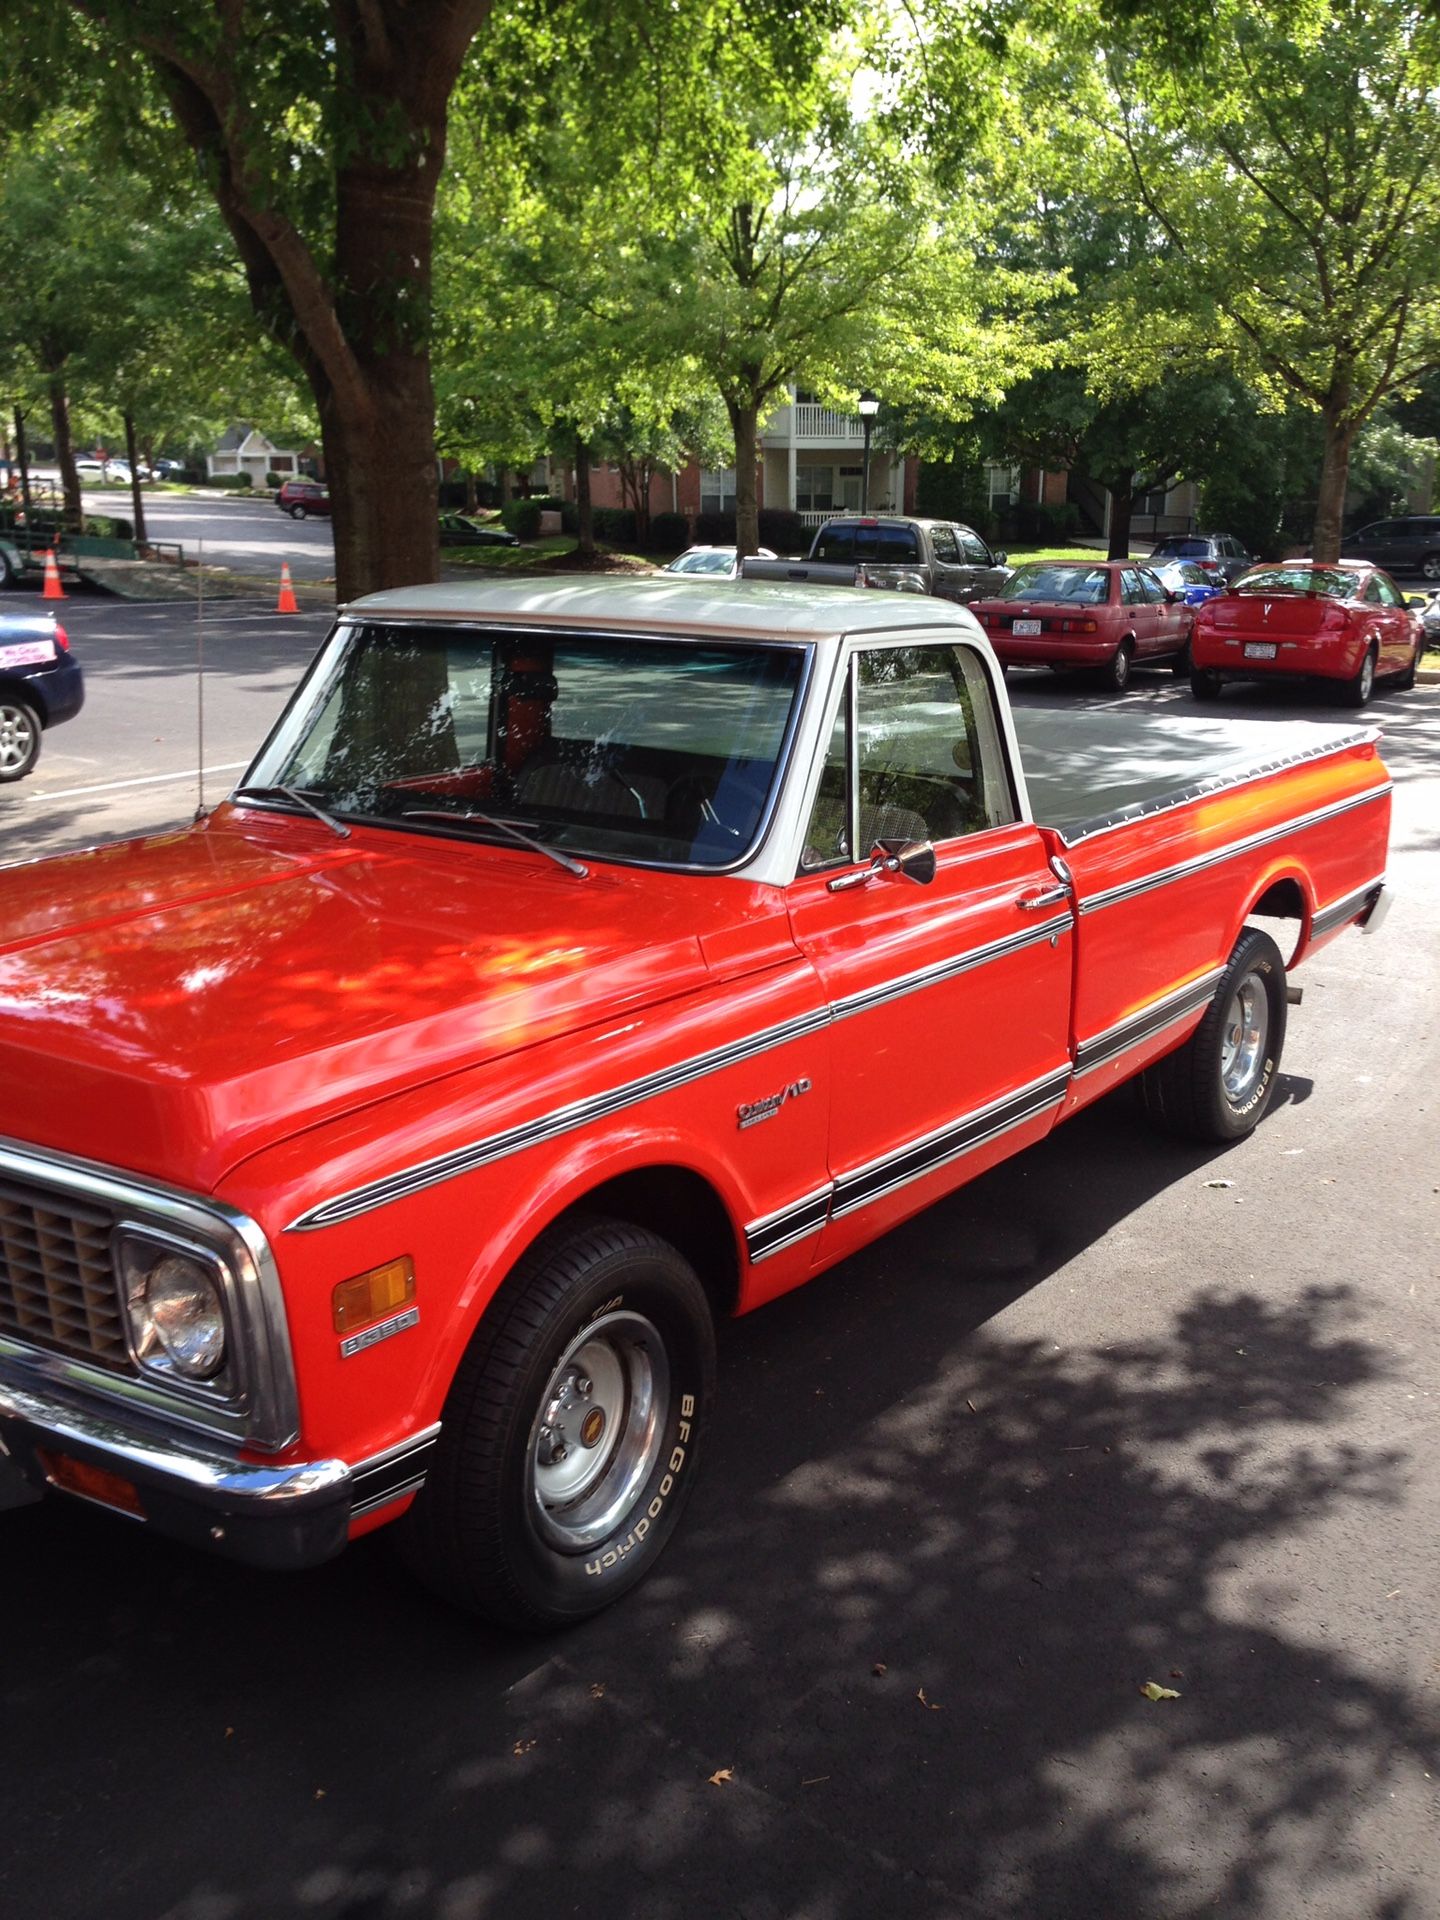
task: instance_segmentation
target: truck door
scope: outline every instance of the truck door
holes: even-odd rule
[[[1068,890],[1051,870],[1038,828],[1020,817],[986,665],[970,646],[958,641],[899,645],[891,638],[854,645],[791,896],[792,923],[798,943],[816,968],[832,1012],[831,1217],[818,1245],[820,1258],[837,1257],[1049,1129],[1068,1082],[1073,913]],[[902,844],[933,845],[933,877],[907,878]]]

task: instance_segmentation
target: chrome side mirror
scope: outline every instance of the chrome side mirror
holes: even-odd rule
[[[878,840],[872,851],[871,864],[834,877],[827,884],[827,890],[835,893],[863,887],[882,873],[895,873],[917,884],[927,885],[934,881],[937,868],[936,854],[932,842],[894,838]]]

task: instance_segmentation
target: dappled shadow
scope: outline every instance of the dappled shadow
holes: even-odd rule
[[[1406,1456],[1354,1417],[1365,1393],[1387,1388],[1387,1361],[1361,1334],[1349,1288],[1292,1283],[1272,1299],[1261,1275],[1220,1278],[1101,1348],[1060,1346],[1066,1263],[1114,1235],[1117,1306],[1136,1286],[1120,1224],[1153,1193],[1183,1178],[1203,1187],[1225,1158],[1141,1138],[1125,1100],[1110,1100],[803,1291],[727,1330],[715,1440],[686,1526],[652,1580],[606,1616],[551,1642],[492,1637],[415,1591],[375,1541],[314,1574],[284,1580],[210,1562],[96,1516],[49,1506],[8,1517],[4,1713],[10,1749],[8,1914],[182,1920],[601,1914],[866,1920],[900,1914],[1046,1920],[1273,1920],[1302,1911],[1334,1920],[1422,1920],[1427,1864],[1395,1843],[1394,1801],[1411,1805],[1438,1753],[1434,1703],[1408,1697],[1292,1615],[1315,1567],[1320,1531],[1401,1499]],[[1153,1679],[1182,1697],[1153,1706],[1138,1690]]]

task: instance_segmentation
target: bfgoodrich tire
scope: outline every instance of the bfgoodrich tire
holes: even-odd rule
[[[586,1216],[543,1237],[487,1309],[446,1400],[435,1463],[402,1529],[401,1545],[415,1570],[446,1597],[498,1625],[534,1631],[580,1621],[618,1599],[649,1571],[674,1530],[694,1482],[699,1444],[713,1394],[714,1334],[708,1300],[693,1270],[666,1241],[626,1223]]]
[[[1272,1099],[1285,1035],[1287,1006],[1283,960],[1273,940],[1258,929],[1247,929],[1237,942],[1204,1020],[1182,1047],[1147,1069],[1140,1080],[1146,1112],[1165,1131],[1206,1142],[1229,1142],[1245,1137],[1260,1123]]]

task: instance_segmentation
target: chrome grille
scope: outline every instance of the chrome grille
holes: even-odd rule
[[[130,1363],[109,1246],[115,1216],[105,1206],[0,1178],[0,1334],[112,1368],[128,1368]]]

